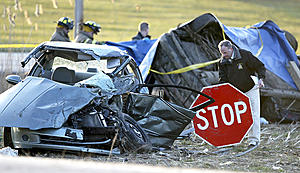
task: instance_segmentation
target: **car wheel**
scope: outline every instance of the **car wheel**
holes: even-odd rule
[[[142,128],[133,118],[126,114],[122,114],[124,115],[124,119],[123,136],[121,144],[124,150],[128,152],[136,152],[140,153],[144,152],[148,152],[152,150],[152,145],[148,136],[144,131]]]

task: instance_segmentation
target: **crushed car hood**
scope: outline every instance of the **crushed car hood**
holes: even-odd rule
[[[86,105],[98,95],[97,93],[93,93],[91,88],[82,88],[61,84],[47,79],[35,77],[28,77],[19,83],[0,95],[0,126],[7,127],[16,127],[27,128],[34,130],[45,128],[60,128],[68,118],[70,114],[74,113]]]

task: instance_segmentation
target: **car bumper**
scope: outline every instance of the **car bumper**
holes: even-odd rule
[[[112,151],[93,147],[96,146],[107,144],[111,142],[111,139],[101,141],[91,142],[85,142],[83,139],[83,131],[79,129],[64,128],[56,129],[45,129],[32,131],[32,130],[21,128],[17,128],[13,127],[11,131],[12,135],[12,140],[13,144],[16,149],[38,149],[57,150],[61,150],[72,151],[92,153],[108,155],[111,154],[116,154],[116,155],[120,154],[120,150],[118,148],[114,148]]]

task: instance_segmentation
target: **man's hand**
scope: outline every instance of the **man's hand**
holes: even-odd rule
[[[260,79],[259,78],[258,83],[259,88],[260,88],[264,87],[264,83],[262,79]]]

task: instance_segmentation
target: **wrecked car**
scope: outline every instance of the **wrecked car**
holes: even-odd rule
[[[143,86],[142,76],[133,58],[116,47],[104,45],[95,45],[78,43],[44,42],[30,52],[21,63],[24,68],[31,61],[35,62],[24,80],[16,75],[8,75],[6,81],[15,85],[0,95],[0,127],[4,127],[3,140],[4,146],[9,146],[18,149],[42,149],[76,151],[103,154],[119,154],[125,152],[146,152],[152,150],[152,146],[163,147],[169,147],[195,115],[195,110],[189,110],[166,101],[159,97],[147,94],[147,88]],[[210,103],[206,103],[197,107],[198,110]]]

